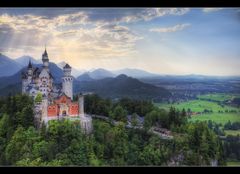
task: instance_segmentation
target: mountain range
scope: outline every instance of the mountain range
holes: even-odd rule
[[[112,77],[101,79],[96,80],[92,79],[89,81],[86,80],[81,82],[75,79],[74,78],[73,85],[74,93],[85,92],[89,93],[90,92],[95,93],[103,97],[108,98],[115,99],[125,97],[129,97],[129,98],[149,100],[154,98],[155,99],[160,99],[165,98],[171,95],[169,91],[161,87],[157,87],[153,85],[141,82],[137,79],[124,75],[120,75],[116,77]],[[10,93],[12,94],[21,93],[21,72],[23,69],[13,76],[5,77],[0,77],[0,81],[4,83],[0,83],[0,96],[5,96]],[[54,64],[50,63],[50,70],[55,78],[55,83],[60,84],[62,75],[63,75],[61,69]]]
[[[4,55],[0,54],[0,77],[6,76],[10,76],[14,74],[19,71],[22,67],[22,65],[10,58]]]
[[[143,70],[137,69],[132,69],[128,68],[112,71],[107,70],[100,68],[99,69],[95,69],[88,71],[84,72],[84,73],[77,77],[77,80],[82,81],[87,78],[87,81],[91,81],[93,79],[101,79],[109,77],[115,77],[119,75],[124,74],[131,77],[136,78],[144,78],[155,77],[159,76],[159,75],[151,73],[148,72]]]
[[[9,76],[0,77],[0,89],[6,88],[10,85],[12,85],[16,84],[21,83],[21,73],[22,71],[26,71],[26,67],[25,67],[23,68],[22,68],[13,75]],[[50,62],[49,67],[52,74],[54,78],[54,82],[56,83],[60,83],[61,82],[61,78],[63,75],[63,73],[61,69],[55,64]],[[34,67],[37,67],[39,68],[43,65],[41,64],[33,64]]]
[[[176,76],[178,75],[159,75],[147,72],[143,70],[135,69],[129,69],[129,68],[113,71],[109,71],[101,68],[88,71],[84,70],[79,70],[75,68],[71,68],[75,77],[73,83],[74,92],[93,92],[105,97],[113,98],[128,97],[142,99],[154,99],[167,97],[171,95],[169,91],[162,87],[161,86],[162,83],[166,84],[190,82],[198,81],[206,78],[209,80],[213,80],[210,78],[217,78],[213,76],[195,75],[194,74],[188,75]],[[21,92],[21,72],[26,69],[29,59],[34,65],[34,67],[41,67],[42,65],[41,60],[37,60],[29,56],[23,56],[18,58],[14,60],[4,55],[0,54],[0,95],[6,95],[10,92],[15,93]],[[65,62],[61,62],[57,64],[50,62],[49,66],[52,74],[54,78],[54,83],[61,83],[61,78],[63,75],[62,67],[65,65]]]
[[[36,64],[41,64],[42,62],[43,61],[39,59],[37,60],[32,57],[28,56],[22,56],[16,59],[14,60],[22,66],[22,67],[26,67],[24,66],[28,65],[30,59],[31,61],[31,63]]]
[[[166,89],[149,84],[144,83],[135,78],[129,77],[126,75],[117,75],[107,70],[103,69],[96,69],[91,71],[85,72],[76,78],[74,78],[73,85],[74,93],[85,92],[93,92],[99,95],[104,97],[108,97],[113,99],[117,98],[126,97],[141,99],[150,99],[158,97],[166,97],[170,95],[170,94]],[[26,56],[21,57],[15,60],[11,60],[11,59],[5,56],[1,55],[1,61],[3,67],[7,66],[12,68],[10,69],[5,69],[5,71],[10,72],[11,70],[11,73],[0,76],[0,95],[3,96],[7,95],[10,93],[14,94],[17,93],[21,93],[21,72],[26,70],[29,59],[30,59],[34,67],[41,67],[42,65],[39,60],[35,60],[34,58]],[[62,61],[62,64],[57,64],[50,62],[49,67],[52,74],[54,78],[54,83],[58,84],[61,83],[61,77],[63,76],[63,72],[60,66],[66,63]],[[78,73],[82,73],[79,70]]]
[[[84,74],[88,74],[91,79],[102,79],[108,77],[115,77],[121,74],[124,74],[131,77],[138,78],[142,78],[155,77],[159,75],[151,73],[150,73],[146,71],[138,69],[132,69],[128,68],[112,71],[107,70],[102,68],[94,69],[88,71],[83,69],[79,69],[72,67],[72,75],[81,81],[82,81],[82,77],[86,78],[86,75],[82,75]],[[0,77],[6,76],[10,76],[16,73],[23,68],[28,65],[29,59],[34,64],[40,64],[43,62],[39,59],[34,59],[33,57],[29,56],[22,56],[16,59],[13,59],[2,54],[0,54]],[[63,61],[56,64],[61,70],[66,63],[66,62]]]

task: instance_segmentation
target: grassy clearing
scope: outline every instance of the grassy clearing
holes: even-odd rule
[[[235,136],[240,135],[240,130],[226,130],[224,131],[227,137],[227,135],[230,135]]]
[[[232,123],[235,122],[240,122],[240,115],[235,113],[213,113],[211,114],[204,114],[192,116],[189,120],[190,121],[194,121],[192,122],[199,121],[205,121],[212,120],[214,122],[218,123],[222,123],[223,125],[229,121],[229,119]]]
[[[236,94],[230,94],[219,93],[215,94],[209,94],[196,96],[200,99],[207,100],[208,100],[208,99],[216,101],[220,101],[221,102],[232,99],[235,97],[239,97],[240,95]]]
[[[240,166],[240,161],[229,161],[228,163],[227,161],[227,166]]]
[[[157,106],[164,109],[168,109],[172,106],[177,108],[178,109],[182,110],[184,107],[186,111],[188,108],[191,109],[192,112],[202,112],[205,110],[203,109],[212,110],[214,112],[220,112],[218,111],[225,112],[225,110],[234,110],[239,111],[239,109],[234,107],[228,106],[222,106],[218,104],[215,102],[206,101],[202,100],[192,100],[190,101],[184,102],[172,104],[162,103],[156,103],[156,107]]]
[[[240,97],[240,95],[238,94],[223,94],[217,93],[219,94],[209,94],[198,96],[199,99],[187,101],[185,102],[171,104],[163,103],[156,103],[154,104],[160,108],[162,108],[168,110],[172,106],[180,110],[184,109],[185,108],[186,112],[189,108],[193,112],[202,112],[206,109],[210,111],[212,111],[212,113],[204,113],[196,115],[194,115],[188,120],[191,121],[206,121],[211,120],[217,123],[221,123],[224,124],[228,122],[229,120],[232,122],[240,122],[240,109],[238,108],[225,105],[219,105],[217,101],[221,102],[227,100],[231,99],[235,97]],[[238,112],[234,113],[230,113],[229,111],[233,111],[233,110]],[[208,101],[204,99],[210,99],[213,101]],[[225,111],[228,110],[228,112]]]

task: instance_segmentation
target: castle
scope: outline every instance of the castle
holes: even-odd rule
[[[92,130],[92,119],[84,113],[84,97],[82,94],[78,96],[78,101],[74,102],[73,99],[73,76],[71,76],[71,68],[67,63],[63,68],[63,72],[62,83],[60,87],[55,84],[53,80],[54,78],[50,71],[49,66],[49,61],[48,54],[46,48],[42,56],[42,60],[43,64],[41,68],[36,67],[34,68],[30,60],[26,71],[22,72],[22,93],[30,95],[34,100],[35,98],[34,106],[35,120],[38,120],[38,124],[43,122],[47,124],[49,120],[69,119],[79,121],[82,129],[86,133],[90,133]],[[40,101],[36,99],[40,97]]]

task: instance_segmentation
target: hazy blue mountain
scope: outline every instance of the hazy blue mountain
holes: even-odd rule
[[[17,62],[21,65],[23,66],[21,67],[24,67],[28,65],[29,61],[30,59],[33,64],[41,64],[42,62],[43,61],[39,59],[39,60],[34,59],[33,57],[27,56],[24,56],[20,57],[14,60]]]
[[[18,83],[21,83],[21,73],[24,69],[25,72],[27,67],[23,67],[25,68],[20,69],[18,72],[11,76],[4,77],[0,77],[0,88],[1,90],[6,87],[10,85],[14,85]],[[56,83],[60,83],[61,81],[61,79],[63,75],[63,71],[54,63],[51,63],[51,61],[49,65],[50,71],[52,74],[54,78],[54,82]],[[34,65],[33,63],[33,67],[36,67],[41,68],[42,66],[42,64],[38,64]]]
[[[117,76],[110,71],[100,68],[98,69],[96,69],[92,71],[88,72],[87,72],[91,78],[96,79],[102,79],[108,77],[113,77]]]
[[[89,74],[90,73],[83,73],[82,75],[78,76],[76,80],[79,81],[92,81],[95,80],[91,78]]]
[[[87,71],[85,70],[79,70],[73,67],[72,68],[72,72],[71,72],[74,77],[77,77]],[[63,61],[57,64],[56,64],[60,69],[64,69],[63,68],[66,64],[67,63]]]
[[[74,92],[76,93],[81,91],[84,92],[93,92],[98,94],[103,97],[115,98],[128,97],[138,99],[144,99],[161,98],[170,96],[170,92],[165,89],[161,87],[157,87],[150,84],[147,84],[142,82],[137,79],[124,75],[120,75],[114,78],[106,78],[98,80],[91,81],[75,82],[74,87]]]
[[[8,57],[4,55],[0,54],[0,77],[6,76],[10,76],[14,74],[19,71],[22,67],[22,66],[15,61]]]
[[[50,71],[52,74],[54,78],[54,82],[57,82],[58,83],[62,81],[62,79],[61,79],[63,75],[63,70],[60,68],[54,63],[50,62],[49,67]],[[40,66],[42,66],[41,64]]]
[[[212,76],[202,75],[191,74],[187,75],[161,75],[154,77],[150,77],[140,78],[138,79],[145,83],[155,84],[153,85],[167,83],[171,84],[176,83],[189,83],[189,82],[193,83],[206,82],[210,82],[208,81],[214,82],[230,80],[239,80],[240,78],[240,76]]]
[[[21,82],[17,82],[19,83],[11,84],[5,87],[0,90],[0,96],[8,96],[9,94],[13,95],[18,94],[20,94],[22,89],[22,84]]]
[[[18,83],[22,82],[21,81],[21,70],[19,71],[13,75],[12,76],[8,76],[0,77],[0,89],[7,87],[8,85],[12,85]]]
[[[113,73],[117,75],[122,74],[124,74],[131,77],[138,78],[152,77],[159,76],[158,74],[154,74],[140,69],[136,69],[124,68],[126,69],[115,70],[117,71],[112,71]]]

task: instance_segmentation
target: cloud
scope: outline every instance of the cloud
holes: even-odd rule
[[[155,18],[164,16],[173,15],[177,16],[186,14],[191,9],[187,8],[94,8],[96,9],[88,8],[53,8],[55,9],[49,8],[36,8],[32,9],[30,8],[26,9],[10,8],[4,8],[0,10],[0,15],[7,14],[14,16],[40,16],[44,19],[51,19],[60,20],[60,22],[67,21],[76,22],[74,21],[80,22],[86,22],[86,21],[91,22],[110,23],[114,22],[116,23],[123,22],[128,23],[143,20],[147,21]],[[83,21],[80,21],[79,18]]]
[[[61,60],[69,58],[73,60],[77,63],[79,59],[102,59],[126,57],[130,57],[136,53],[136,43],[144,38],[126,26],[127,24],[140,21],[149,21],[159,17],[172,15],[177,16],[186,14],[189,10],[188,8],[136,8],[114,9],[85,9],[81,8],[67,9],[49,9],[37,8],[35,9],[26,9],[22,10],[16,9],[6,9],[0,10],[0,48],[3,54],[6,53],[12,57],[18,57],[22,55],[29,54],[38,58],[42,51],[44,45],[46,42],[50,55],[50,51],[55,60]]]
[[[160,28],[153,28],[148,31],[155,32],[159,32],[163,33],[174,32],[179,31],[185,29],[185,28],[190,26],[191,25],[187,23],[185,24],[178,24],[174,26],[170,27]]]
[[[126,23],[134,22],[142,20],[147,21],[151,20],[155,18],[164,16],[173,15],[178,16],[186,14],[190,9],[188,8],[148,8],[136,12],[132,14],[130,14],[126,16],[121,16],[123,17],[119,19],[119,22],[128,22]]]
[[[135,43],[142,38],[125,26],[118,24],[111,24],[104,22],[92,22],[86,13],[82,12],[78,12],[76,13],[67,15],[67,14],[56,16],[52,18],[47,18],[43,16],[29,15],[21,15],[15,16],[6,14],[0,15],[0,30],[1,28],[0,37],[1,41],[0,46],[1,50],[5,48],[5,52],[10,53],[13,48],[18,49],[18,52],[12,52],[15,57],[17,57],[16,53],[19,53],[21,49],[24,54],[31,49],[31,51],[36,53],[42,45],[46,43],[51,50],[54,56],[63,56],[69,57],[69,55],[76,59],[80,58],[85,59],[92,58],[97,59],[112,57],[128,56],[135,52]],[[59,55],[60,52],[65,52],[63,55]]]
[[[218,11],[224,9],[222,8],[203,8],[202,11],[206,13]]]
[[[103,25],[88,29],[72,30],[64,33],[60,32],[56,40],[51,42],[52,45],[61,45],[67,42],[68,48],[70,47],[73,52],[78,52],[83,55],[85,55],[81,57],[89,58],[93,58],[95,59],[113,57],[118,58],[116,57],[126,56],[134,52],[134,47],[136,42],[142,38],[133,32],[127,27],[123,26],[115,25],[111,25]]]

